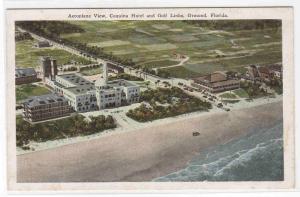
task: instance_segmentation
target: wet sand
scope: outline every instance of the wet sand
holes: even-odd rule
[[[199,151],[212,146],[223,144],[232,139],[237,138],[250,132],[258,132],[262,129],[271,127],[282,119],[282,102],[278,102],[259,106],[251,108],[239,109],[231,112],[209,113],[201,116],[166,124],[149,127],[143,129],[111,135],[87,141],[80,142],[46,150],[29,153],[17,156],[17,182],[97,182],[106,181],[110,182],[115,181],[150,181],[155,178],[165,175],[183,168]],[[194,131],[198,131],[200,135],[195,137],[191,136]]]

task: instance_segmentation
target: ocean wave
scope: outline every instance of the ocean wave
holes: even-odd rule
[[[200,154],[191,161],[185,169],[155,179],[152,181],[274,181],[283,180],[283,142],[282,138],[283,124],[279,123],[272,128],[256,132],[212,149],[200,152]]]

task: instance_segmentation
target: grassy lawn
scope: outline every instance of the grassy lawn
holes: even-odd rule
[[[239,88],[241,89],[233,90],[233,91],[235,94],[242,98],[249,98],[249,96],[247,92],[243,89]]]
[[[43,56],[50,56],[56,59],[57,59],[57,63],[60,65],[70,63],[72,59],[73,60],[82,64],[90,64],[91,62],[82,57],[77,56],[70,53],[64,50],[59,49],[51,47],[52,48],[37,48],[33,47],[35,41],[27,40],[22,41],[16,42],[16,65],[19,67],[33,67],[35,68],[40,66],[40,57]]]
[[[144,63],[146,64],[141,64],[142,68],[144,66],[148,68],[154,68],[168,66],[175,65],[179,63],[179,61],[167,60],[157,60],[159,61],[155,61]]]
[[[37,96],[45,94],[50,93],[50,92],[47,88],[39,86],[32,84],[24,84],[22,85],[17,85],[16,88],[16,101],[19,102],[32,96]]]
[[[102,73],[102,70],[99,68],[90,68],[92,69],[88,69],[81,71],[80,72],[80,73],[86,76],[89,76],[98,74]]]
[[[191,78],[201,76],[202,74],[194,72],[190,70],[189,70],[182,66],[178,66],[178,67],[167,68],[161,69],[161,70],[165,71],[171,75],[169,76],[180,78]]]
[[[227,92],[220,95],[221,98],[231,99],[235,99],[238,97],[236,95],[232,93]]]

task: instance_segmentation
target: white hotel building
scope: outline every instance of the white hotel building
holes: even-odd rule
[[[45,83],[53,88],[57,92],[64,96],[75,111],[84,112],[108,108],[119,107],[119,106],[131,104],[139,101],[140,93],[140,87],[134,83],[122,79],[118,80],[108,81],[108,74],[106,62],[103,66],[103,76],[96,80],[96,82],[94,83],[85,79],[77,74],[71,74],[57,75],[53,78],[46,78]]]

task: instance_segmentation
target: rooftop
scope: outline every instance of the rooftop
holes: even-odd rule
[[[282,70],[282,65],[276,64],[268,66],[269,69],[273,71],[281,72]]]
[[[33,107],[45,105],[53,103],[63,102],[68,101],[62,96],[60,96],[56,94],[50,93],[52,94],[48,94],[39,96],[35,96],[28,99],[24,101],[24,104],[30,106],[28,107]]]
[[[24,77],[33,76],[37,75],[36,70],[35,72],[34,68],[16,68],[15,71],[15,77],[18,78]]]
[[[65,74],[64,75],[60,75],[56,76],[59,77],[67,81],[72,84],[73,84],[74,87],[72,87],[66,88],[66,89],[75,94],[84,94],[88,92],[89,91],[95,90],[95,86],[94,83],[89,81],[82,77],[77,74]],[[60,83],[55,82],[57,83],[56,85]]]
[[[210,83],[214,83],[224,81],[228,80],[227,79],[227,78],[226,74],[220,72],[217,72],[207,75],[202,76],[195,78],[192,79],[196,82],[202,81],[200,82]]]

